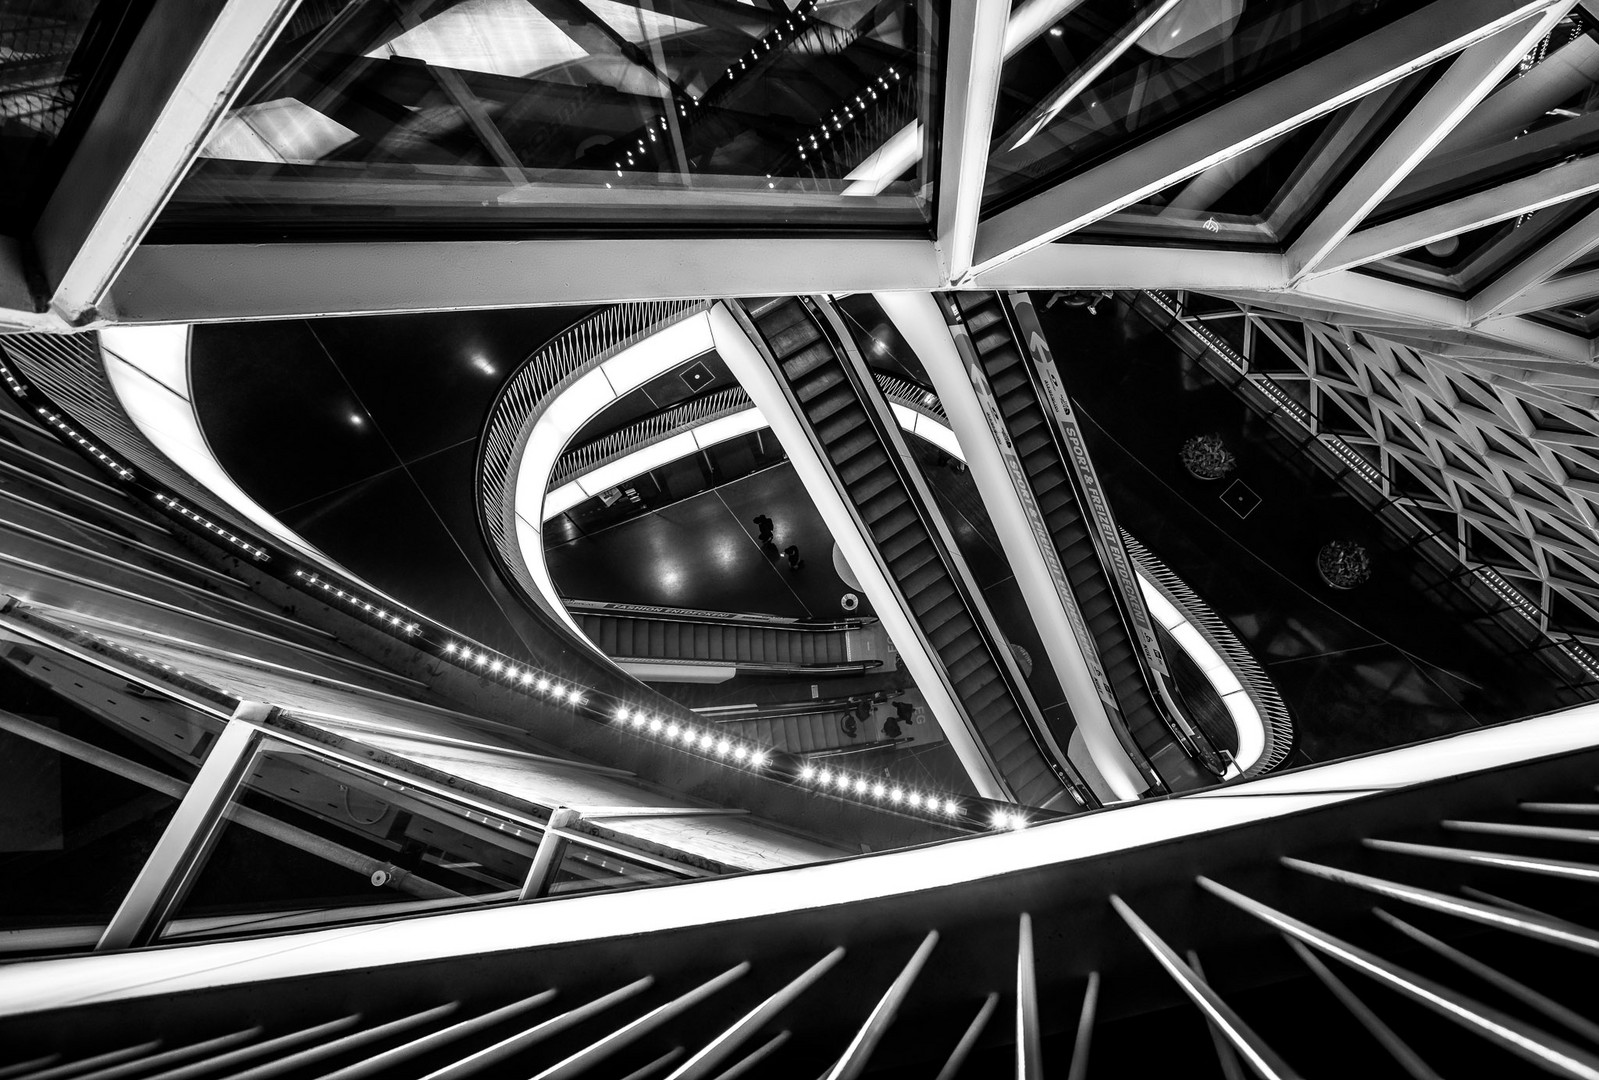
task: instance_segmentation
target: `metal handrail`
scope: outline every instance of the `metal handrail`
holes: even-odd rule
[[[1315,432],[1312,415],[1271,379],[1250,371],[1247,359],[1206,326],[1187,319],[1181,302],[1163,291],[1150,290],[1141,294],[1171,319],[1170,327],[1180,326],[1209,354],[1227,364],[1250,386],[1311,437],[1309,441],[1343,465],[1342,475],[1358,477],[1380,501],[1382,510],[1400,516],[1418,536],[1431,541],[1431,548],[1412,541],[1412,545],[1436,564],[1468,571],[1467,578],[1486,590],[1529,625],[1533,634],[1543,637],[1569,661],[1585,673],[1590,680],[1599,681],[1599,661],[1571,635],[1557,636],[1556,628],[1540,626],[1541,612],[1496,570],[1484,564],[1473,564],[1459,555],[1454,544],[1408,506],[1392,498],[1383,490],[1384,476],[1339,436]],[[1325,469],[1328,465],[1312,454]]]
[[[662,328],[706,309],[709,301],[654,301],[611,306],[577,323],[532,354],[501,389],[491,407],[479,453],[477,472],[480,484],[479,514],[491,548],[512,580],[536,603],[540,592],[525,567],[517,546],[511,481],[519,464],[519,455],[539,414],[559,387]]]
[[[1063,753],[1052,752],[1053,738],[1043,726],[1041,713],[1035,718],[1027,706],[1037,707],[1024,680],[1012,666],[1015,662],[1001,632],[976,614],[986,609],[976,585],[960,572],[964,563],[952,543],[947,543],[932,515],[931,501],[912,497],[911,505],[931,538],[949,577],[974,619],[975,624],[1016,707],[1019,718],[1049,768],[1073,796],[1088,808],[1097,805],[1097,798]],[[857,351],[853,354],[857,363],[849,363],[855,345],[828,304],[815,302],[819,330],[840,353],[843,369],[864,405],[869,405],[863,373],[870,375]],[[915,493],[920,472],[898,454],[889,454],[890,464],[910,492]],[[893,446],[890,434],[899,435],[900,429],[890,416],[887,423],[869,407],[867,415],[885,445]]]
[[[1144,578],[1157,588],[1216,651],[1243,686],[1260,716],[1267,735],[1267,747],[1258,761],[1243,772],[1244,777],[1258,776],[1279,766],[1294,748],[1295,732],[1291,716],[1277,689],[1254,656],[1225,621],[1184,581],[1124,528],[1121,532],[1123,544]]]

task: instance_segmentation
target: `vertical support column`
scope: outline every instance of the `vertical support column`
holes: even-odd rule
[[[876,296],[887,315],[927,369],[966,458],[1027,605],[1061,685],[1090,757],[1118,800],[1136,799],[1148,784],[1122,746],[1104,702],[1109,691],[1102,673],[1095,679],[1096,658],[1091,659],[1068,619],[1069,589],[1057,558],[1052,568],[1046,556],[1055,554],[1018,462],[1008,462],[972,382],[985,379],[974,358],[962,357],[935,300],[927,293],[891,293]]]
[[[568,840],[559,834],[558,830],[574,826],[582,817],[578,811],[565,807],[559,807],[552,812],[547,826],[541,837],[527,875],[519,895],[519,900],[530,900],[548,895],[552,877],[562,858],[568,845]]]
[[[872,607],[933,715],[978,793],[989,800],[1014,802],[1002,776],[971,731],[938,664],[896,594],[873,543],[841,495],[828,468],[755,342],[725,304],[717,304],[709,314],[715,348],[778,438],[849,566],[854,570]]]
[[[193,881],[219,829],[224,813],[249,765],[262,733],[257,725],[266,720],[275,709],[260,702],[241,702],[214,745],[192,784],[98,942],[96,950],[121,949],[149,944]]]

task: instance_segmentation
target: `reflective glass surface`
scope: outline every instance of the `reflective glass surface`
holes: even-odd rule
[[[1288,243],[1381,139],[1384,120],[1401,111],[1430,80],[1428,73],[1419,74],[1292,130],[1260,146],[1223,161],[1128,208],[1093,223],[1062,241],[1100,236],[1120,236],[1192,241],[1207,245],[1274,246]]]
[[[1367,224],[1377,224],[1590,155],[1599,147],[1599,44],[1590,21],[1577,15],[1569,16],[1486,97],[1376,209]]]
[[[312,923],[516,898],[532,861],[538,831],[465,813],[422,797],[395,780],[327,761],[292,747],[270,743],[255,755],[242,788],[226,812],[225,822],[162,940],[282,928],[284,918]]]
[[[1475,291],[1588,212],[1599,207],[1599,199],[1587,198],[1574,200],[1484,226],[1425,245],[1373,264],[1373,271],[1462,294]]]
[[[0,0],[0,230],[13,233],[36,213],[52,163],[50,151],[67,129],[75,108],[108,52],[118,29],[142,3],[105,3],[100,0]]]
[[[126,681],[37,643],[19,640],[9,629],[0,638],[0,959],[92,948],[156,844],[205,754],[196,744],[212,739],[186,710],[156,696],[128,693]]]
[[[370,0],[338,7],[327,21],[302,25],[275,44],[235,107],[217,129],[165,215],[164,226],[292,227],[297,224],[395,229],[464,222],[512,229],[574,221],[639,233],[695,222],[762,229],[924,225],[931,192],[923,144],[933,130],[939,21],[933,0],[804,0],[791,8],[705,0],[448,0],[400,5]]]
[[[1270,4],[1247,4],[1242,0],[1159,0],[1135,6],[1124,0],[1088,0],[1030,40],[1009,50],[1003,70],[985,193],[985,209],[995,209],[1094,164],[1176,124],[1417,9],[1416,0],[1307,0]]]

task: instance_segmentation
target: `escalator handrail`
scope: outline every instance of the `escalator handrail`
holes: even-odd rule
[[[1101,570],[1110,586],[1110,595],[1118,623],[1132,645],[1135,662],[1156,703],[1156,710],[1163,723],[1180,744],[1209,771],[1218,776],[1225,775],[1225,763],[1207,738],[1189,722],[1172,698],[1167,683],[1151,666],[1143,645],[1134,629],[1128,606],[1133,600],[1127,596],[1124,584],[1113,571],[1108,537],[1104,535],[1100,523],[1092,513],[1075,458],[1066,443],[1049,403],[1008,294],[996,294],[999,308],[1021,357],[1020,365],[1045,418],[1048,435],[1063,465],[1068,484],[1083,520]],[[1119,533],[1114,540],[1120,544]]]
[[[933,497],[920,470],[911,465],[901,428],[887,409],[886,401],[836,310],[826,298],[800,298],[841,360],[841,364],[879,440],[889,449],[889,465],[912,496],[911,505],[929,535],[941,562],[962,600],[1032,742],[1058,780],[1086,806],[1097,806],[1097,799],[1051,734],[1008,646],[1000,648],[1004,638],[943,521],[932,511]]]
[[[841,502],[860,536],[864,537],[882,579],[888,583],[908,626],[926,655],[933,658],[937,655],[884,559],[856,505],[848,496],[845,484],[812,425],[803,422],[800,426],[820,463],[832,480]],[[775,376],[775,381],[794,415],[803,416],[803,408],[750,309],[754,302],[745,300],[728,303],[727,308]],[[975,737],[976,726],[956,691],[942,662],[935,662],[937,675],[948,698],[960,713],[962,720],[974,735],[972,742],[990,774],[1006,793],[1015,796],[984,741]],[[804,306],[807,298],[773,298],[776,304],[790,299]]]

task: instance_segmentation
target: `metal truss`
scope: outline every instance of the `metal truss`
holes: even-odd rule
[[[1503,377],[1477,362],[1419,350],[1376,333],[1289,317],[1265,309],[1244,307],[1216,313],[1184,316],[1238,345],[1246,378],[1278,395],[1286,390],[1313,435],[1348,446],[1364,460],[1366,471],[1388,499],[1419,512],[1454,542],[1454,554],[1464,568],[1492,570],[1526,596],[1525,614],[1549,634],[1552,611],[1599,628],[1599,510],[1599,437],[1591,433],[1591,413],[1571,402],[1562,387],[1536,381],[1543,376],[1529,372],[1526,381]],[[1581,640],[1599,642],[1599,631],[1590,630]]]

